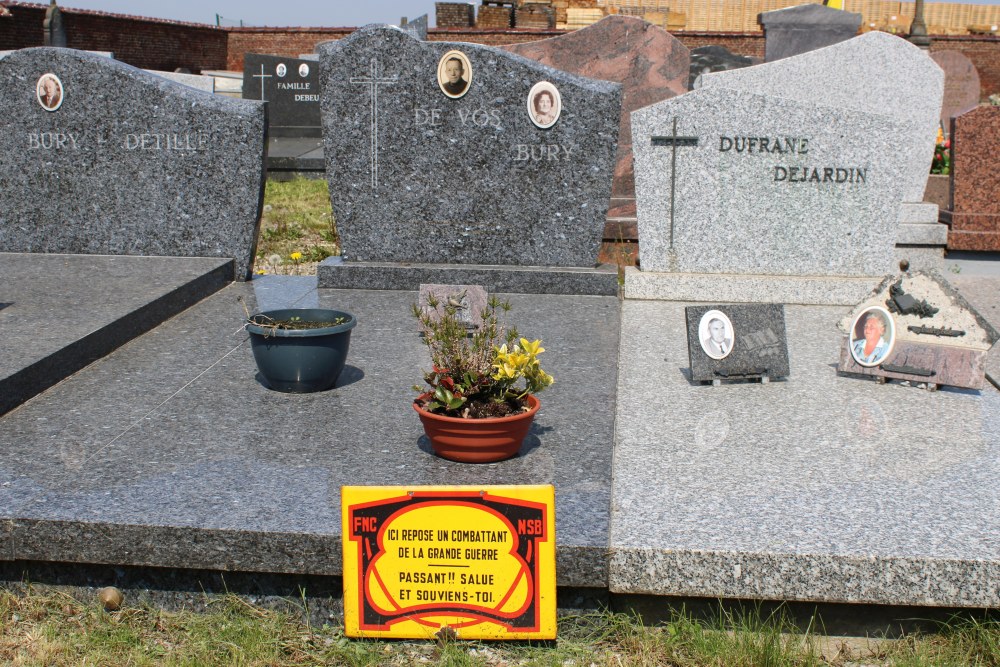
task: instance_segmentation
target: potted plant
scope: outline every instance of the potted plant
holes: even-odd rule
[[[553,383],[553,378],[541,368],[538,357],[544,351],[539,340],[530,341],[519,337],[516,329],[507,327],[504,319],[510,308],[510,303],[491,296],[481,314],[481,321],[471,334],[466,323],[458,315],[454,304],[441,304],[430,295],[426,311],[414,305],[414,314],[420,322],[432,361],[432,370],[424,376],[427,387],[415,386],[419,394],[413,404],[434,450],[438,455],[451,460],[472,463],[500,461],[517,454],[541,403],[535,395]]]
[[[321,391],[333,387],[344,368],[349,348],[351,331],[357,324],[356,318],[348,312],[318,308],[297,308],[266,311],[250,315],[248,310],[245,327],[249,334],[255,361],[268,386],[278,391],[296,393]]]

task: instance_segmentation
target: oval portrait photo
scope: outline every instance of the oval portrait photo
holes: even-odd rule
[[[437,77],[440,88],[447,96],[456,99],[461,97],[468,92],[472,77],[472,69],[471,64],[467,56],[459,50],[452,50],[445,53],[440,60],[438,66]]]
[[[56,111],[62,104],[64,93],[63,85],[60,79],[54,74],[50,73],[46,73],[41,76],[36,85],[36,92],[38,101],[43,108],[48,111]]]
[[[890,314],[885,308],[874,306],[861,312],[852,324],[850,339],[850,349],[853,359],[859,364],[866,367],[878,366],[888,357],[892,350],[895,340],[895,331],[893,319]]]
[[[561,112],[561,96],[557,88],[549,82],[543,81],[535,84],[529,92],[527,102],[529,115],[536,126],[543,129],[550,127],[556,123]]]
[[[702,348],[710,358],[718,360],[724,359],[731,353],[735,338],[734,328],[729,318],[720,310],[709,310],[702,317],[699,323],[698,333]]]

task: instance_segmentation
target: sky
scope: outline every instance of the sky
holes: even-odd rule
[[[215,25],[217,13],[223,17],[222,25],[239,25],[240,19],[248,26],[281,26],[354,27],[372,23],[384,23],[399,24],[401,17],[405,16],[412,20],[427,13],[430,28],[435,26],[435,0],[330,0],[323,2],[316,0],[56,0],[60,7],[86,9]],[[46,5],[49,0],[32,0]]]
[[[215,25],[217,13],[223,17],[222,25],[238,25],[241,20],[248,26],[282,26],[355,27],[371,23],[385,23],[398,24],[403,15],[412,20],[427,13],[430,27],[435,27],[434,0],[328,0],[324,2],[315,0],[58,0],[58,5],[69,8],[88,9],[209,24]],[[970,4],[1000,5],[1000,0],[961,0]],[[44,4],[48,0],[33,0]]]

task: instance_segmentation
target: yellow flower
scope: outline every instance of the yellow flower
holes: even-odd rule
[[[541,339],[536,339],[535,341],[531,342],[524,338],[520,338],[521,347],[527,355],[533,358],[545,351],[541,346]]]
[[[290,259],[296,262],[298,262],[302,257],[302,253],[297,251],[296,252],[292,252],[290,255]]]

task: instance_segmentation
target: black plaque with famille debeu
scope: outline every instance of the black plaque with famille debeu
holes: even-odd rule
[[[721,383],[745,380],[766,380],[788,376],[789,366],[783,305],[779,304],[691,305],[685,309],[687,328],[691,380],[695,382],[714,382]]]
[[[318,61],[286,57],[256,54],[245,54],[244,62],[243,98],[268,102],[269,137],[321,137]]]

